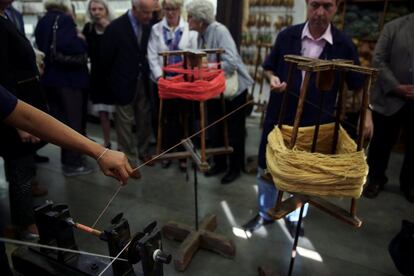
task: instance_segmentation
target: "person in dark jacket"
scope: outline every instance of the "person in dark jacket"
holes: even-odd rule
[[[43,145],[38,138],[26,132],[0,123],[0,155],[4,159],[6,179],[9,183],[10,209],[12,222],[21,238],[26,239],[31,239],[36,238],[37,230],[32,209],[32,188],[31,183],[35,175],[35,166],[33,156],[35,150]],[[0,66],[0,84],[2,85],[16,96],[42,110],[46,110],[46,103],[44,95],[39,82],[39,74],[35,59],[35,54],[31,45],[23,33],[18,30],[5,11],[12,1],[0,0],[0,58],[2,66]]]
[[[264,123],[261,141],[259,149],[258,172],[258,183],[259,191],[258,198],[259,212],[254,218],[244,225],[245,230],[253,231],[274,221],[266,212],[275,206],[277,191],[274,184],[268,180],[266,169],[266,155],[267,137],[277,123],[283,94],[278,92],[289,93],[283,124],[293,125],[302,79],[302,73],[298,70],[294,74],[291,91],[285,91],[288,72],[288,67],[284,59],[284,55],[301,55],[307,57],[331,60],[336,59],[344,59],[353,60],[355,64],[359,64],[358,55],[351,39],[332,25],[331,21],[337,9],[337,0],[306,0],[308,20],[304,23],[290,27],[280,32],[270,53],[263,64],[271,89],[275,92],[271,93]],[[315,125],[320,97],[316,85],[314,74],[309,83],[309,88],[301,121],[301,126]],[[320,123],[328,123],[334,121],[333,115],[337,97],[338,81],[336,81],[331,90],[326,96],[323,107],[324,111]],[[360,74],[348,74],[346,81],[350,90],[360,91],[363,85],[363,80]],[[293,237],[296,223],[299,219],[299,209],[287,216],[285,221]],[[365,135],[370,135],[368,130]],[[305,216],[307,208],[305,208]]]
[[[375,132],[369,148],[368,157],[369,172],[367,184],[364,188],[364,196],[368,198],[375,198],[384,187],[388,179],[386,175],[387,167],[392,149],[402,130],[405,144],[404,158],[399,177],[400,188],[409,202],[414,203],[414,149],[413,145],[414,129],[412,121],[414,114],[414,40],[413,36],[414,24],[414,12],[386,24],[379,38],[375,48],[372,64],[380,69],[380,73],[371,93],[371,103],[373,123]]]
[[[23,18],[22,14],[11,5],[10,5],[6,8],[5,13],[10,21],[11,21],[22,34],[25,34],[25,31]]]
[[[75,23],[70,11],[71,10],[70,1],[66,0],[49,0],[45,2],[46,14],[39,21],[36,27],[35,32],[36,43],[39,49],[45,53],[45,68],[41,80],[46,90],[51,115],[77,131],[82,133],[84,114],[83,109],[85,90],[88,86],[89,79],[86,58],[84,64],[70,64],[62,62],[58,62],[56,59],[52,60],[52,55],[51,46],[55,43],[56,52],[69,57],[78,57],[87,54],[86,42],[77,30]],[[62,171],[65,176],[73,176],[91,173],[92,171],[85,162],[84,158],[80,153],[65,149],[61,149],[61,153]],[[53,28],[56,28],[55,35],[55,39],[53,39],[54,33]]]
[[[136,160],[136,146],[138,149],[138,156],[143,162],[150,161],[149,144],[152,131],[151,122],[151,112],[149,84],[149,76],[150,72],[147,57],[147,48],[151,27],[150,23],[155,6],[155,1],[151,0],[132,0],[132,9],[112,22],[107,28],[104,34],[102,46],[102,57],[105,69],[108,73],[109,85],[112,93],[115,98],[115,125],[119,149],[127,153],[131,160]],[[131,129],[135,123],[137,140],[138,146],[134,145],[133,133]]]

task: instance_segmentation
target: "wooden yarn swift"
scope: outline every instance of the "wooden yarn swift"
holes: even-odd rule
[[[189,138],[182,141],[185,151],[181,152],[167,153],[160,156],[159,159],[174,159],[191,158],[196,166],[193,166],[194,174],[195,218],[195,229],[187,225],[173,221],[171,221],[162,227],[162,233],[166,238],[182,242],[177,253],[174,257],[174,264],[177,271],[185,271],[195,254],[199,248],[209,250],[228,258],[234,258],[236,250],[233,241],[220,234],[213,233],[217,226],[217,219],[215,215],[211,214],[206,215],[202,220],[199,227],[198,216],[198,195],[197,188],[198,184],[197,175],[197,171],[206,172],[209,168],[207,161],[208,156],[231,153],[234,149],[229,146],[229,142],[227,130],[227,123],[224,118],[224,147],[218,148],[206,148],[205,137],[206,122],[205,115],[205,101],[200,100],[199,103],[201,137],[200,146],[201,144],[200,152],[197,150]],[[163,57],[164,67],[168,66],[168,58],[172,55],[182,55],[184,61],[183,65],[184,69],[199,70],[200,72],[203,68],[203,59],[209,54],[215,54],[218,69],[220,69],[220,63],[221,55],[225,51],[221,49],[207,49],[200,51],[172,51],[158,53]],[[162,137],[162,123],[163,99],[160,99],[160,105],[158,127],[157,154],[161,153]],[[225,103],[222,91],[220,96],[223,113],[225,115]],[[194,76],[184,76],[185,81],[194,82]],[[164,69],[164,78],[166,77]],[[225,119],[229,114],[224,116]],[[186,133],[187,138],[189,133]]]
[[[304,76],[301,88],[290,141],[288,148],[292,149],[296,143],[299,128],[310,80],[311,74],[316,73],[316,87],[321,92],[321,97],[318,118],[315,127],[311,150],[311,152],[315,152],[318,138],[321,117],[323,110],[323,102],[325,91],[329,91],[334,83],[335,79],[335,73],[339,72],[340,76],[339,83],[339,90],[332,143],[332,149],[331,153],[335,154],[337,149],[340,123],[343,118],[345,109],[344,103],[346,90],[345,79],[347,72],[355,72],[363,74],[365,78],[362,94],[362,102],[358,132],[356,152],[363,149],[364,129],[364,124],[366,117],[366,113],[369,103],[369,94],[371,85],[377,74],[378,70],[371,68],[354,65],[352,61],[348,60],[322,60],[293,55],[286,55],[285,59],[289,67],[286,92],[284,93],[280,111],[278,127],[281,128],[286,111],[289,89],[292,84],[292,78],[294,69],[304,71]],[[296,256],[296,250],[300,233],[300,229],[303,218],[304,205],[308,203],[329,214],[355,227],[361,227],[362,221],[356,216],[356,199],[352,197],[351,202],[350,210],[348,211],[332,203],[324,198],[297,193],[282,202],[284,192],[279,190],[277,201],[275,207],[269,211],[269,215],[274,219],[279,219],[300,207],[299,220],[296,227],[296,232],[293,243],[291,259],[289,267],[288,276],[292,275],[293,268]],[[258,274],[262,276],[270,275],[268,270],[259,267]],[[268,181],[273,182],[272,176],[269,174],[262,176]]]
[[[357,151],[363,150],[364,125],[369,99],[369,93],[372,82],[377,73],[376,69],[353,65],[351,60],[321,60],[292,55],[286,55],[285,60],[289,65],[288,85],[287,92],[292,81],[293,69],[303,70],[305,74],[301,89],[293,127],[292,135],[288,147],[293,148],[295,145],[306,96],[309,86],[309,81],[312,73],[317,73],[316,82],[317,88],[321,91],[328,91],[332,86],[334,82],[335,72],[339,71],[340,75],[339,91],[334,134],[332,146],[332,154],[335,154],[338,143],[338,137],[340,123],[343,117],[346,88],[345,83],[345,77],[347,72],[356,72],[365,75],[365,81],[362,93],[362,102],[360,120],[358,128]],[[325,199],[319,197],[300,194],[295,194],[283,202],[283,193],[281,190],[278,195],[276,206],[269,212],[273,219],[279,219],[303,205],[307,202],[335,217],[347,223],[356,227],[360,227],[362,223],[360,219],[356,216],[356,199],[352,198],[349,212],[342,208],[333,204]],[[280,113],[279,122],[283,122],[283,117],[286,109],[287,93],[285,93],[282,101],[282,105]],[[320,122],[317,122],[312,145],[312,151],[315,151]],[[282,127],[281,123],[278,127]],[[271,180],[270,176],[267,180]],[[326,92],[322,92],[322,95]]]
[[[203,67],[203,61],[207,56],[209,54],[216,54],[216,61],[220,70],[221,66],[220,63],[221,57],[225,50],[221,49],[202,49],[204,50],[190,51],[170,51],[160,52],[159,55],[162,56],[164,67],[168,66],[168,60],[170,56],[179,55],[183,57],[183,68],[185,69],[197,70],[201,71]],[[199,167],[201,172],[206,172],[209,168],[207,161],[207,157],[210,156],[222,154],[228,154],[233,152],[233,148],[229,146],[229,141],[227,129],[228,129],[226,120],[224,120],[224,147],[207,149],[205,140],[206,136],[204,130],[206,125],[205,110],[205,101],[199,101],[200,127],[201,131],[200,142],[200,157],[201,163]],[[156,150],[158,155],[161,152],[163,128],[162,129],[163,111],[163,104],[164,100],[160,98],[158,125],[158,133]],[[191,157],[191,153],[187,150],[182,152],[176,152],[164,154],[158,158],[159,160],[182,159]],[[225,115],[225,105],[223,93],[220,96],[223,113]],[[193,82],[194,78],[185,76],[185,80],[189,82]],[[166,78],[166,73],[164,69],[163,74],[163,78]],[[188,136],[188,130],[187,130],[185,135]],[[200,77],[202,80],[202,75]]]

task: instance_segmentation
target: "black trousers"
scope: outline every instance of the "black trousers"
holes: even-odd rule
[[[35,164],[32,153],[31,153],[24,156],[4,159],[4,164],[6,179],[9,184],[9,195],[11,219],[13,224],[19,226],[24,227],[35,223],[33,208],[33,201],[31,189],[31,181],[35,174]]]
[[[83,110],[84,98],[84,94],[81,89],[65,88],[50,88],[49,86],[46,90],[51,115],[63,123],[80,133],[84,132],[83,128],[84,114]],[[62,147],[61,154],[61,161],[63,165],[74,167],[78,167],[84,165],[83,155],[75,151],[64,149]]]
[[[2,276],[13,276],[12,272],[11,272],[8,260],[6,253],[5,244],[2,242],[0,242],[0,271]],[[6,210],[0,209],[0,236],[4,238],[4,231],[6,224],[4,213],[2,213]]]
[[[229,143],[234,149],[233,153],[229,154],[227,159],[227,155],[220,155],[214,156],[214,162],[216,166],[223,168],[227,168],[231,171],[235,171],[239,172],[244,168],[245,160],[245,150],[246,128],[246,117],[245,108],[243,108],[227,118]],[[214,99],[207,102],[208,123],[210,124],[214,122],[225,115],[222,110],[221,101],[218,99]],[[210,129],[209,136],[211,140],[211,145],[214,147],[220,147],[224,146],[224,135],[223,137],[224,129],[223,124],[218,124]],[[245,103],[246,103],[247,91],[246,89],[245,91],[232,100],[226,100],[225,106],[226,114],[236,109]]]
[[[183,139],[194,133],[190,123],[192,108],[192,102],[186,100],[180,99],[169,99],[163,101],[163,118],[162,122],[163,134],[163,141],[162,145],[163,151],[173,146],[178,143]],[[185,149],[183,147],[179,147],[178,151],[182,151]]]
[[[414,188],[414,106],[414,102],[411,101],[406,103],[404,107],[395,114],[389,116],[385,116],[374,111],[373,112],[374,134],[370,146],[368,154],[369,176],[368,175],[370,182],[387,182],[386,171],[391,151],[399,136],[401,129],[404,131],[405,148],[403,164],[400,173],[400,185],[402,189]]]

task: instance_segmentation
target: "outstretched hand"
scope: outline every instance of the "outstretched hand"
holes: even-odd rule
[[[121,152],[112,150],[109,150],[103,154],[101,158],[97,161],[103,173],[107,176],[113,177],[118,180],[125,186],[130,176],[131,177],[138,180],[141,176],[139,170],[133,170],[129,163],[127,158],[125,154]]]

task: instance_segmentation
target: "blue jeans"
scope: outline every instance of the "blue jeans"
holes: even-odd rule
[[[268,215],[268,211],[275,206],[277,198],[278,191],[273,183],[267,181],[260,176],[264,174],[264,169],[259,167],[257,176],[258,190],[258,197],[259,215],[265,219],[272,220],[272,218]],[[288,220],[294,222],[299,220],[300,209],[296,209],[296,210],[288,214],[286,217]],[[304,212],[303,213],[303,217],[306,217],[308,210],[308,204],[305,204]]]

